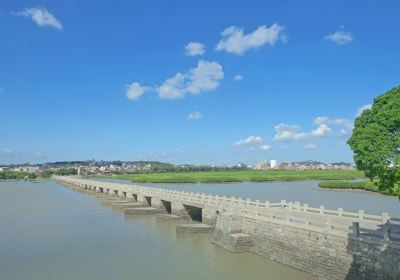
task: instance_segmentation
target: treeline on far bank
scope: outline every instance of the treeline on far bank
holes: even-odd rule
[[[0,172],[0,180],[19,180],[28,179],[45,178],[49,178],[53,175],[65,176],[68,175],[77,175],[77,169],[73,168],[61,168],[63,169],[51,170],[43,170],[42,172],[35,174],[37,173],[32,173],[21,171],[4,171]]]
[[[386,195],[390,195],[397,196],[398,194],[393,192],[392,190],[384,189],[380,189],[377,183],[376,182],[366,181],[351,181],[342,180],[338,181],[327,181],[321,182],[319,183],[319,187],[328,189],[341,190],[361,190],[374,192],[379,193]]]

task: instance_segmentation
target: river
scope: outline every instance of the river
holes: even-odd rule
[[[154,217],[145,216],[126,219],[122,212],[114,212],[109,208],[104,208],[94,197],[79,193],[51,181],[43,181],[39,183],[16,181],[0,182],[0,279],[9,280],[83,279],[87,280],[114,279],[139,279],[160,280],[191,279],[195,280],[214,279],[227,279],[231,280],[242,279],[315,279],[312,275],[266,259],[250,253],[234,254],[212,244],[210,235],[194,235],[177,238],[175,231],[175,226],[171,224],[157,224]]]
[[[146,216],[127,218],[121,213],[102,206],[94,197],[76,192],[53,181],[28,182],[18,181],[0,182],[0,279],[124,279],[202,279],[272,279],[315,279],[312,275],[249,253],[234,254],[212,244],[210,235],[192,235],[177,238],[174,224],[157,224],[154,217]],[[400,205],[397,198],[362,192],[341,192],[317,189],[317,182],[276,182],[272,183],[188,184],[143,184],[150,186],[189,191],[264,200],[275,202],[284,199],[288,201],[299,201],[314,206],[325,205],[328,209],[341,207],[352,211],[363,209],[368,213],[388,212],[393,216],[400,217]],[[111,180],[115,182],[132,183],[128,181]]]

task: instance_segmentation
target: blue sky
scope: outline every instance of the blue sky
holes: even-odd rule
[[[399,1],[278,1],[34,1],[4,0],[0,5],[0,164],[27,161],[81,160],[86,159],[156,160],[180,163],[213,164],[232,164],[241,161],[251,164],[263,159],[277,159],[281,161],[316,160],[328,162],[352,161],[352,153],[345,143],[359,108],[372,103],[374,97],[399,84],[400,42]]]

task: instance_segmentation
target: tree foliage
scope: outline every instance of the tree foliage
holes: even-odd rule
[[[364,171],[365,175],[372,180],[378,178],[376,182],[380,190],[387,190],[394,194],[400,196],[400,105],[400,87],[396,87],[386,93],[375,98],[374,102],[371,109],[364,110],[362,114],[356,119],[352,135],[348,142],[354,153],[354,158],[357,168]]]
[[[18,180],[27,178],[30,179],[35,179],[36,177],[37,176],[33,173],[24,172],[20,171],[4,171],[0,172],[0,180]]]

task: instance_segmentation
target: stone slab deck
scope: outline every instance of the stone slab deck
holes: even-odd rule
[[[103,206],[111,206],[116,203],[121,202],[128,202],[130,201],[121,199],[117,200],[110,200],[106,199],[108,200],[102,200],[101,203]]]
[[[156,221],[160,223],[174,223],[176,222],[180,223],[184,222],[183,218],[177,215],[167,214],[158,214],[156,217]]]
[[[125,215],[148,215],[157,214],[159,213],[159,209],[158,209],[151,207],[140,207],[136,208],[128,208],[124,210]]]
[[[122,201],[120,202],[115,202],[111,203],[111,207],[114,208],[119,209],[136,208],[143,208],[143,204],[135,202],[128,202]]]
[[[210,233],[214,231],[214,227],[206,224],[198,223],[191,223],[187,224],[180,224],[176,226],[176,233],[179,234],[185,234],[204,233]]]

